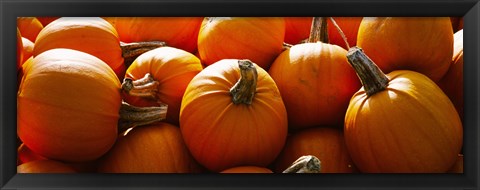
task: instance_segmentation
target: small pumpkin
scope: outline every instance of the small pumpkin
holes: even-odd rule
[[[272,173],[274,172],[265,167],[251,166],[239,166],[227,169],[226,169],[220,172],[221,173]]]
[[[287,133],[287,117],[286,110],[279,92],[273,80],[264,69],[248,60],[225,59],[207,67],[193,78],[187,88],[183,97],[180,112],[180,128],[186,144],[191,153],[197,161],[211,171],[219,172],[232,167],[253,165],[255,166],[264,167],[274,161],[284,145]]]
[[[130,65],[126,72],[124,83],[122,84],[123,90],[125,92],[124,100],[130,104],[136,106],[158,106],[159,103],[168,105],[166,122],[176,125],[179,125],[179,118],[180,106],[185,90],[191,79],[203,69],[201,62],[195,55],[183,50],[171,47],[161,47],[142,54]]]
[[[281,154],[277,158],[275,162],[275,172],[282,172],[296,160],[301,156],[306,155],[311,155],[315,156],[321,161],[322,165],[321,173],[352,173],[357,172],[353,162],[350,157],[346,146],[342,131],[338,128],[320,127],[313,127],[315,128],[304,129],[289,135]]]
[[[22,60],[22,64],[32,56],[33,52],[34,43],[28,39],[23,37],[22,38],[23,53]]]
[[[44,16],[40,17],[36,17],[38,21],[39,20],[44,27],[48,25],[50,23],[59,18],[62,18],[60,17],[47,16]]]
[[[43,28],[44,28],[41,22],[35,17],[17,17],[17,26],[19,29],[22,35],[22,37],[24,37],[28,39],[33,42],[34,41],[35,41],[38,35]]]
[[[200,29],[198,39],[198,51],[203,64],[210,65],[223,59],[248,59],[257,64],[264,69],[268,69],[274,60],[283,50],[283,43],[285,32],[285,22],[283,18],[240,17],[206,17],[203,22]]]
[[[364,86],[351,99],[345,118],[344,132],[346,144],[351,157],[355,164],[361,172],[374,173],[438,173],[445,172],[453,165],[457,158],[457,154],[461,151],[463,139],[463,130],[461,121],[451,101],[433,81],[423,74],[407,70],[398,70],[385,75],[359,47],[349,49],[348,57],[349,61],[355,69]]]
[[[101,159],[98,171],[102,173],[194,173],[200,171],[200,167],[189,153],[181,135],[180,129],[176,126],[166,123],[160,122],[160,123],[133,128],[124,135],[120,137],[114,147]]]
[[[37,160],[21,164],[21,165],[17,166],[17,173],[77,173],[73,168],[61,162],[52,160],[44,159],[46,160]]]
[[[23,73],[17,97],[17,133],[24,144],[37,154],[52,159],[70,162],[77,162],[90,161],[98,158],[104,154],[114,145],[119,129],[149,121],[154,122],[165,118],[165,107],[151,108],[142,109],[123,104],[120,93],[120,82],[111,68],[101,60],[87,53],[69,49],[52,49],[32,58],[24,64]]]
[[[348,63],[346,56],[347,51],[340,46],[331,44],[325,43],[320,40],[320,35],[328,33],[325,26],[321,26],[320,18],[316,18],[314,28],[308,43],[298,44],[282,52],[276,59],[270,68],[268,72],[276,83],[280,91],[288,113],[288,120],[290,129],[298,129],[323,125],[327,126],[342,125],[344,116],[351,96],[362,86],[354,71]]]
[[[357,46],[363,49],[368,56],[374,61],[383,72],[388,73],[397,70],[412,70],[424,74],[437,83],[447,71],[450,65],[453,51],[453,32],[451,22],[449,17],[437,17],[433,18],[425,17],[365,17],[360,24],[357,39]]]

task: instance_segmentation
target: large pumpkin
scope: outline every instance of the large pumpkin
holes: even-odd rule
[[[185,50],[191,53],[195,52],[197,48],[197,38],[203,17],[105,17],[105,19],[111,23],[115,27],[122,42],[154,41],[164,41],[169,46]]]
[[[316,127],[313,128],[305,129],[292,134],[293,135],[288,136],[285,146],[282,151],[282,152],[277,158],[275,164],[275,172],[282,172],[292,164],[295,160],[304,155],[315,155],[322,163],[321,173],[351,173],[356,172],[356,169],[346,147],[343,133],[339,128]]]
[[[125,78],[127,78],[123,84],[124,90],[128,91],[124,98],[127,103],[138,106],[153,106],[161,104],[167,104],[168,108],[166,121],[177,126],[179,123],[179,118],[180,106],[185,90],[191,79],[203,69],[201,62],[196,56],[186,51],[180,49],[169,47],[161,47],[142,54],[130,65],[126,72]],[[145,80],[146,74],[150,80]]]
[[[276,83],[280,91],[288,113],[289,128],[297,129],[322,125],[342,125],[344,116],[351,96],[359,89],[361,85],[354,71],[348,63],[346,57],[347,51],[339,46],[321,42],[314,40],[310,40],[308,43],[298,44],[286,50],[279,55],[274,62],[268,72]],[[325,30],[325,28],[317,28],[317,30]],[[310,39],[314,39],[314,33]]]
[[[285,31],[285,23],[283,18],[265,18],[243,17],[206,17],[203,22],[198,37],[198,51],[203,64],[210,65],[223,59],[249,59],[264,69],[268,69],[274,60],[281,52],[283,48],[283,43]]]
[[[139,127],[135,127],[129,131],[125,135],[120,137],[115,145],[101,160],[98,171],[104,173],[188,173],[199,172],[200,168],[188,151],[186,147],[178,127],[167,123],[160,122],[160,123]]]
[[[394,71],[386,75],[358,48],[352,48],[349,52],[349,60],[361,78],[363,86],[351,99],[345,118],[344,132],[346,144],[352,159],[357,167],[363,172],[374,173],[378,172],[393,173],[430,173],[445,172],[454,164],[461,149],[463,140],[463,131],[460,119],[453,105],[449,99],[435,83],[423,74],[417,72],[405,70]]]
[[[453,48],[453,34],[451,22],[449,17],[437,17],[433,18],[425,17],[365,17],[362,21],[359,28],[357,39],[357,46],[363,49],[368,56],[374,61],[383,72],[388,73],[397,70],[403,69],[417,71],[427,76],[431,79],[436,82],[442,78],[449,68],[452,56]]]
[[[287,131],[287,116],[284,104],[275,83],[266,71],[248,60],[225,59],[207,67],[192,79],[186,90],[182,101],[180,113],[180,128],[186,144],[190,151],[197,161],[208,169],[218,172],[228,168],[247,165],[264,167],[271,163],[280,152],[285,142]]]

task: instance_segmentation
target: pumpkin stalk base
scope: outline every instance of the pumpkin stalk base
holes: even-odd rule
[[[157,107],[136,107],[129,104],[123,101],[120,110],[120,118],[118,124],[118,132],[122,132],[129,128],[133,127],[146,125],[164,120],[166,117],[168,105],[164,104]]]
[[[134,80],[130,78],[125,78],[122,84],[122,91],[127,93],[127,94],[131,96],[135,96],[150,99],[157,99],[156,95],[158,90],[159,82],[154,79],[150,73],[147,73],[143,78],[136,80]]]
[[[120,42],[120,46],[122,51],[122,56],[124,59],[125,65],[129,66],[138,56],[148,51],[161,47],[165,47],[167,43],[160,41],[147,41],[143,42],[136,42],[128,43]]]
[[[238,63],[240,70],[241,76],[240,78],[234,86],[230,89],[230,93],[232,96],[232,100],[234,104],[238,104],[243,103],[249,105],[252,103],[256,90],[257,80],[258,76],[256,68],[254,64],[249,60],[239,60]]]
[[[312,155],[308,155],[306,156],[302,156],[292,163],[293,164],[281,173],[320,173],[321,167],[321,161],[316,157]]]
[[[370,96],[378,92],[383,90],[388,86],[389,80],[387,77],[369,57],[365,54],[361,48],[357,47],[353,47],[348,50],[347,57],[348,61],[354,69],[356,71],[357,75],[360,79],[367,96]]]
[[[312,43],[321,42],[325,43],[329,43],[328,33],[327,26],[327,21],[326,17],[314,17],[312,23],[311,29],[310,31],[310,35],[307,41],[307,42]]]

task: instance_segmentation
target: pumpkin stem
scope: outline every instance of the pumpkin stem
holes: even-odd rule
[[[157,94],[159,83],[159,82],[154,79],[150,73],[146,73],[144,77],[136,80],[134,80],[130,78],[125,78],[122,84],[122,91],[126,93],[131,96],[135,96],[150,99],[156,100],[157,98]]]
[[[249,105],[252,103],[256,90],[257,81],[258,73],[257,75],[257,70],[254,64],[249,60],[239,60],[238,65],[240,69],[240,74],[241,74],[240,78],[234,86],[230,89],[230,93],[232,96],[232,100],[234,104],[238,104],[243,103]]]
[[[307,156],[302,156],[292,163],[293,164],[281,173],[320,173],[321,167],[321,161],[316,157],[312,155],[305,155]]]
[[[120,110],[120,116],[118,124],[119,133],[124,131],[129,128],[138,126],[142,126],[164,120],[166,117],[168,105],[164,104],[157,107],[136,107],[122,101],[122,104]]]
[[[307,42],[312,43],[321,42],[325,43],[329,43],[328,33],[327,26],[327,22],[326,17],[314,17],[312,23],[310,33],[310,35]]]
[[[387,87],[389,80],[387,77],[369,57],[365,54],[361,48],[357,47],[353,47],[349,49],[347,54],[347,58],[349,62],[352,66],[356,72],[362,84],[364,89],[368,97],[378,92],[383,90]]]
[[[347,40],[347,38],[343,31],[336,22],[333,17],[329,17],[332,23],[340,34],[343,40],[346,45],[347,49],[350,49],[350,46]]]
[[[140,55],[146,52],[157,48],[166,46],[166,43],[161,41],[147,41],[143,42],[136,42],[128,43],[120,42],[120,46],[122,50],[122,56],[124,59],[125,64],[127,67]]]

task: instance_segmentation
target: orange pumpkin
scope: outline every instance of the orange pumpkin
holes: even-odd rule
[[[281,154],[277,158],[275,164],[275,172],[282,172],[292,164],[295,160],[304,155],[315,155],[322,163],[321,173],[351,173],[356,172],[356,169],[346,147],[342,131],[336,128],[318,127],[306,129],[297,132],[289,136],[283,149]]]
[[[447,71],[450,65],[453,51],[453,33],[451,23],[449,17],[437,17],[433,18],[423,17],[419,18],[413,17],[365,17],[362,21],[359,28],[357,39],[357,46],[363,49],[368,56],[374,61],[383,72],[388,73],[397,70],[405,69],[419,72],[427,76],[435,82],[439,81]]]
[[[464,158],[463,154],[459,154],[457,160],[453,166],[448,170],[448,173],[464,173]]]
[[[19,29],[22,35],[22,37],[24,37],[28,39],[33,42],[34,41],[35,41],[40,31],[44,28],[41,22],[35,17],[17,17],[17,26]]]
[[[21,164],[21,165],[17,166],[17,173],[76,173],[76,171],[71,167],[61,162],[47,159],[48,160],[37,160]]]
[[[44,27],[48,25],[50,23],[59,18],[61,17],[53,17],[49,16],[51,17],[36,17],[38,21],[39,20],[41,22]]]
[[[386,75],[358,48],[352,48],[348,53],[349,60],[362,81],[363,87],[351,99],[345,118],[344,132],[346,144],[352,159],[359,170],[363,172],[374,173],[380,172],[405,173],[430,173],[445,172],[453,165],[457,158],[457,154],[461,151],[463,139],[463,130],[461,121],[453,105],[449,99],[435,83],[423,74],[407,70],[394,71]]]
[[[33,52],[34,43],[29,40],[29,39],[22,37],[23,54],[22,59],[22,64],[32,56]]]
[[[441,88],[450,99],[455,106],[458,113],[463,121],[463,108],[464,104],[463,91],[463,35],[463,29],[454,34],[454,51],[451,65],[448,71],[442,79],[437,83]]]
[[[285,23],[283,18],[270,18],[248,17],[208,17],[203,21],[198,38],[198,49],[202,62],[208,66],[223,59],[249,59],[264,69],[268,69],[274,60],[282,51],[285,32]]]
[[[225,59],[207,67],[194,77],[186,89],[181,105],[180,116],[180,128],[186,144],[192,154],[197,161],[208,169],[217,172],[233,167],[250,165],[264,167],[271,163],[278,155],[285,143],[287,132],[287,117],[286,110],[279,92],[273,80],[262,68],[248,60]]]
[[[347,39],[349,46],[354,46],[356,45],[358,30],[363,17],[332,17],[341,29]],[[327,23],[328,33],[329,40],[328,43],[337,45],[347,50],[350,48],[346,46],[346,45],[342,37],[330,19],[327,19]]]
[[[18,147],[17,152],[17,165],[37,160],[41,160],[48,159],[44,157],[33,152],[26,146],[23,143]]]
[[[192,157],[186,147],[178,127],[162,122],[157,124],[133,128],[124,136],[120,137],[115,145],[101,160],[98,171],[104,173],[187,173],[198,172],[200,168],[198,164]]]
[[[159,105],[158,101],[168,105],[166,122],[176,125],[179,125],[179,118],[180,106],[184,92],[191,79],[203,69],[201,62],[197,57],[190,53],[180,49],[169,47],[161,47],[142,54],[130,65],[126,72],[125,78],[132,79],[128,80],[130,87],[128,91],[124,88],[127,93],[124,97],[125,101],[136,106],[152,106]],[[151,80],[145,81],[145,77],[148,73]],[[123,83],[125,88],[126,83]]]
[[[351,96],[362,86],[354,71],[348,63],[346,57],[347,51],[339,46],[325,43],[314,40],[315,35],[313,32],[311,39],[308,43],[298,44],[286,50],[279,55],[274,62],[268,72],[276,83],[280,91],[288,113],[288,120],[290,129],[297,129],[323,125],[342,125],[344,116]],[[325,30],[325,28],[316,28],[316,30]]]
[[[22,37],[20,32],[17,26],[17,48],[16,55],[17,69],[21,69],[20,68],[23,62],[23,46]]]
[[[226,169],[220,172],[221,173],[274,173],[269,169],[264,167],[252,166],[237,166],[239,167],[235,167],[227,169]]]
[[[312,23],[313,17],[285,17],[285,33],[284,42],[294,45],[301,43],[303,42],[301,41],[308,39],[309,36]]]
[[[191,53],[195,52],[197,48],[197,38],[203,17],[105,17],[105,19],[111,23],[115,27],[122,42],[127,42],[150,41],[154,40],[166,42],[168,46],[182,49]]]

